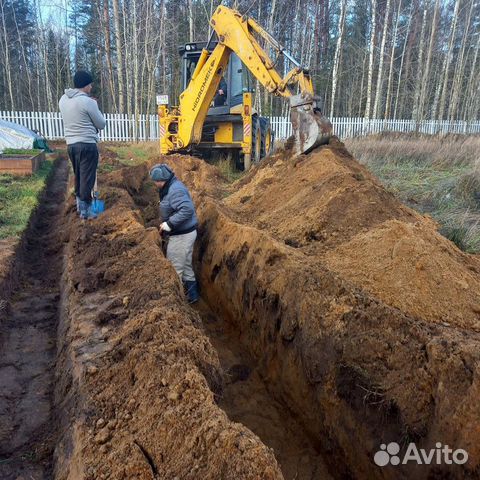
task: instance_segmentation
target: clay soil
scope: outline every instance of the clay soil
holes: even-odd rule
[[[211,166],[195,162],[190,158],[170,161],[194,192],[196,188],[195,172],[200,170],[204,179],[209,176],[222,194],[203,192],[195,195],[201,223],[197,262],[205,299],[220,318],[226,319],[257,362],[259,374],[265,379],[272,396],[287,405],[317,447],[333,476],[361,478],[443,477],[478,478],[479,450],[478,366],[480,341],[480,263],[478,256],[466,255],[438,233],[436,223],[401,204],[363,167],[351,157],[340,142],[333,140],[330,145],[294,159],[287,150],[271,157],[231,187],[219,183]],[[468,450],[469,460],[465,467],[444,465],[387,467],[379,470],[371,459],[381,443],[396,441],[404,447],[413,440],[419,448],[434,449],[436,442]]]
[[[1,332],[0,379],[8,387],[0,402],[2,416],[0,477],[67,480],[130,479],[315,479],[479,478],[480,424],[478,365],[480,357],[480,260],[464,253],[438,234],[436,223],[399,203],[336,141],[296,159],[286,150],[273,155],[234,184],[228,184],[215,167],[190,156],[157,157],[137,167],[121,167],[110,153],[107,161],[115,170],[100,176],[101,194],[108,209],[98,220],[83,223],[76,217],[73,199],[64,200],[66,164],[59,163],[55,171],[63,181],[48,184],[50,212],[27,237],[33,242],[28,256],[19,255],[11,268],[24,268],[29,280],[8,294],[9,317]],[[177,275],[164,256],[158,229],[158,196],[147,175],[150,164],[166,160],[192,191],[200,223],[195,259],[203,299],[193,308],[187,305]],[[437,442],[468,451],[469,459],[465,465],[376,466],[372,459],[380,444],[393,441],[429,449]]]

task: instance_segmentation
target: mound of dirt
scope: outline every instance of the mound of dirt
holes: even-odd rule
[[[304,252],[315,255],[349,240],[357,234],[368,230],[390,219],[413,221],[420,219],[418,214],[399,203],[392,194],[388,193],[370,173],[367,169],[356,162],[342,146],[336,145],[319,149],[308,155],[299,157],[293,162],[285,151],[273,156],[233,187],[234,193],[226,199],[225,204],[232,209],[240,221],[246,221],[263,230],[267,231],[277,239],[295,247],[303,247]]]
[[[158,196],[147,176],[150,164],[167,161],[192,191],[201,225],[195,255],[203,296],[211,310],[227,321],[257,364],[256,369],[274,398],[293,414],[337,478],[383,479],[412,478],[475,478],[480,464],[479,430],[480,355],[478,258],[463,253],[437,233],[435,222],[401,205],[365,168],[359,165],[337,141],[327,146],[291,160],[287,151],[268,158],[230,189],[215,168],[191,156],[157,157],[147,165],[119,170],[104,177],[109,186],[102,190],[109,210],[96,222],[81,227],[72,215],[67,259],[65,297],[67,311],[62,322],[61,375],[57,394],[72,414],[60,430],[67,432],[57,450],[57,478],[96,478],[283,478],[273,455],[246,427],[230,422],[214,400],[222,391],[224,379],[216,351],[200,329],[200,317],[186,306],[176,274],[160,252],[158,232],[143,226],[155,221]],[[469,452],[467,465],[401,465],[378,468],[372,460],[381,443],[398,442],[404,450],[410,441],[428,451],[438,443]]]
[[[142,190],[146,167],[140,167],[105,177],[102,190],[109,209],[96,221],[81,225],[71,206],[66,228],[69,232],[63,295],[65,310],[61,320],[56,400],[69,414],[64,416],[59,431],[63,432],[56,450],[56,479],[140,479],[169,478],[196,479],[283,478],[274,456],[251,431],[241,425],[231,422],[214,401],[223,389],[223,376],[215,351],[201,330],[198,315],[186,305],[181,285],[175,272],[160,250],[157,229],[144,229],[142,216],[126,190],[130,188],[135,195]],[[129,187],[120,186],[122,182],[128,183]]]
[[[451,322],[461,326],[478,330],[480,325],[480,262],[475,256],[464,254],[452,243],[437,233],[437,226],[429,217],[423,216],[403,205],[384,189],[374,177],[349,154],[338,141],[332,145],[319,149],[293,162],[283,153],[274,156],[238,183],[237,190],[224,201],[237,221],[248,223],[270,234],[276,239],[309,255],[321,257],[330,269],[337,272],[363,290],[373,294],[387,304],[399,308],[406,313],[434,322]]]
[[[411,315],[435,322],[449,323],[480,332],[480,259],[464,254],[451,242],[443,237],[432,228],[430,222],[418,222],[414,224],[391,220],[370,231],[358,235],[350,241],[327,253],[324,260],[328,266],[363,289],[372,293],[388,304],[394,306]]]
[[[218,198],[222,198],[228,190],[225,177],[219,171],[215,166],[211,165],[204,161],[194,157],[186,155],[171,155],[167,156],[159,156],[149,160],[149,167],[157,163],[166,163],[173,169],[177,177],[181,179],[189,188],[193,194],[201,197],[206,195]]]
[[[478,394],[478,367],[480,359],[480,336],[473,332],[431,323],[405,314],[355,286],[327,268],[323,261],[286,246],[257,229],[233,222],[214,202],[207,200],[199,209],[203,223],[198,251],[198,265],[204,292],[212,307],[236,323],[245,344],[250,346],[277,396],[283,399],[298,416],[341,478],[399,478],[399,474],[417,478],[448,472],[449,478],[464,478],[466,473],[461,467],[452,470],[447,466],[425,468],[420,473],[410,466],[378,469],[372,459],[380,444],[394,441],[404,445],[410,441],[428,450],[438,442],[467,450],[470,456],[468,469],[474,470],[480,462],[476,429],[480,421],[480,411],[474,397]]]

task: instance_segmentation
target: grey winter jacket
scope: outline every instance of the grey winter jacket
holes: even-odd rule
[[[173,176],[160,191],[160,213],[162,221],[166,222],[172,230],[169,235],[177,235],[189,233],[196,229],[198,222],[194,205],[188,190],[184,184],[174,176]]]
[[[59,102],[59,106],[64,122],[64,131],[67,145],[78,143],[97,143],[99,139],[98,135],[98,131],[104,128],[106,124],[105,119],[99,109],[96,101],[83,92],[77,89],[67,89]]]

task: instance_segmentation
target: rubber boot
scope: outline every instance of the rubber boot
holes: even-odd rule
[[[187,299],[190,304],[197,302],[200,298],[197,281],[193,280],[195,281],[185,281],[184,284],[185,286]]]
[[[87,220],[89,217],[89,206],[87,202],[80,200],[79,199],[79,204],[80,218],[83,220]]]
[[[77,195],[75,198],[76,198],[76,205],[77,213],[80,213],[80,199]]]

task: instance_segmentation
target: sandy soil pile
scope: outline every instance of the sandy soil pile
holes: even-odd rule
[[[329,267],[351,281],[360,288],[375,295],[387,304],[394,306],[411,315],[435,322],[448,322],[480,331],[480,261],[478,257],[465,254],[438,233],[436,224],[428,217],[423,216],[404,206],[382,187],[366,168],[357,163],[338,141],[328,148],[319,149],[296,162],[290,161],[288,153],[282,152],[263,165],[238,184],[238,189],[224,203],[233,210],[236,220],[247,222],[269,233],[275,238],[308,254],[321,257]]]
[[[56,396],[58,404],[69,414],[64,416],[59,431],[64,432],[56,449],[56,479],[154,479],[283,478],[273,455],[246,427],[231,422],[215,403],[215,395],[221,394],[223,380],[215,350],[200,329],[198,315],[186,305],[176,274],[159,249],[159,238],[156,230],[145,230],[142,217],[126,190],[141,191],[141,185],[135,182],[136,177],[144,179],[145,170],[140,169],[112,174],[110,186],[101,189],[109,210],[96,221],[81,225],[73,212],[69,212],[69,241],[66,261],[64,297],[65,310],[60,327],[59,364]],[[130,183],[123,185],[121,180],[124,173]]]

